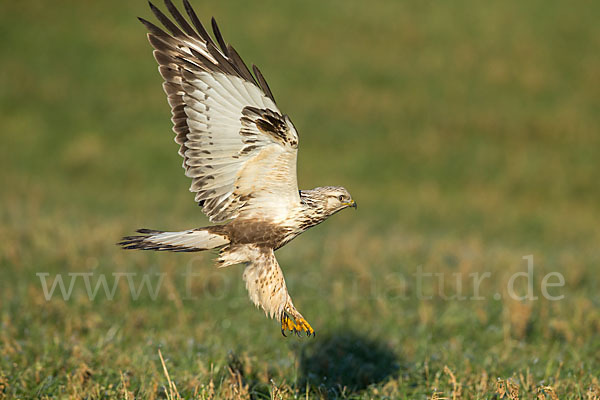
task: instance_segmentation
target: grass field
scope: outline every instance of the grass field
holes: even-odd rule
[[[0,398],[273,398],[277,399],[332,398],[483,398],[600,399],[600,228],[600,3],[589,1],[379,1],[227,2],[211,0],[193,2],[204,22],[216,15],[225,36],[248,62],[260,65],[282,110],[290,115],[301,135],[298,172],[301,188],[333,184],[345,185],[359,204],[357,212],[345,210],[277,252],[295,303],[317,331],[316,338],[282,338],[278,325],[250,304],[241,277],[242,265],[216,271],[210,254],[124,252],[113,243],[138,227],[179,230],[208,224],[190,194],[170,128],[169,111],[145,32],[135,16],[152,17],[144,1],[108,1],[4,2],[0,6],[0,180]],[[113,291],[87,295],[104,276]],[[56,280],[60,277],[71,294],[64,299]],[[514,274],[527,272],[532,259],[534,279]]]

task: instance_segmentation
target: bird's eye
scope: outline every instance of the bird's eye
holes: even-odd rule
[[[338,198],[339,201],[342,202],[344,201],[344,196],[342,195],[341,194]]]

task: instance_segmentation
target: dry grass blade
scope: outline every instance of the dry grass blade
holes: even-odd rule
[[[120,371],[120,375],[122,388],[122,395],[125,400],[129,400],[134,398],[133,394],[128,390],[128,381],[122,371]]]
[[[175,383],[171,380],[170,376],[160,349],[158,350],[159,358],[160,358],[164,373],[167,379],[169,387],[169,388],[168,392],[165,388],[165,392],[168,400],[178,399],[182,399],[176,387]]]
[[[454,374],[449,368],[448,366],[444,366],[444,371],[448,376],[449,374],[450,381],[453,387],[452,394],[452,400],[455,400],[461,396],[461,385],[458,383]]]
[[[432,395],[430,399],[431,400],[448,400],[448,398],[446,397],[441,397],[443,393],[435,391]]]

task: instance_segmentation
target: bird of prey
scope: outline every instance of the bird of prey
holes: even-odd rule
[[[345,188],[336,186],[318,187],[311,190],[298,190],[296,168],[299,135],[289,117],[278,109],[271,91],[259,69],[253,65],[252,73],[231,45],[225,42],[214,19],[211,24],[215,40],[208,34],[187,0],[182,0],[189,20],[185,18],[170,0],[164,2],[172,20],[150,2],[150,9],[165,29],[139,17],[146,28],[164,82],[163,87],[171,107],[173,127],[186,175],[192,179],[190,191],[195,193],[195,199],[211,222],[220,224],[175,232],[141,229],[137,231],[140,235],[124,237],[119,244],[126,249],[190,252],[219,249],[218,263],[220,267],[245,263],[243,277],[252,302],[281,323],[281,332],[305,333],[314,336],[314,330],[294,305],[287,289],[282,271],[274,255],[275,251],[309,228],[322,222],[330,216],[347,207],[356,207],[356,203]]]

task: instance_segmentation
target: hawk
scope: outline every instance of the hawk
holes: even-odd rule
[[[171,107],[173,127],[186,175],[192,179],[190,191],[195,193],[195,199],[211,222],[220,224],[175,232],[141,229],[137,231],[140,235],[124,237],[119,244],[125,249],[189,252],[219,249],[218,266],[223,267],[236,264],[245,264],[243,276],[251,301],[267,315],[280,321],[283,336],[288,331],[309,336],[316,332],[295,307],[287,290],[283,273],[273,253],[304,231],[343,209],[358,206],[345,188],[334,186],[320,187],[310,190],[298,190],[296,169],[299,135],[289,117],[278,109],[271,91],[259,69],[253,65],[251,72],[233,47],[225,42],[214,18],[211,23],[215,40],[208,34],[187,0],[183,3],[189,22],[169,0],[164,1],[172,20],[150,2],[150,9],[166,30],[144,19],[138,18],[144,24],[164,81],[163,87]]]

